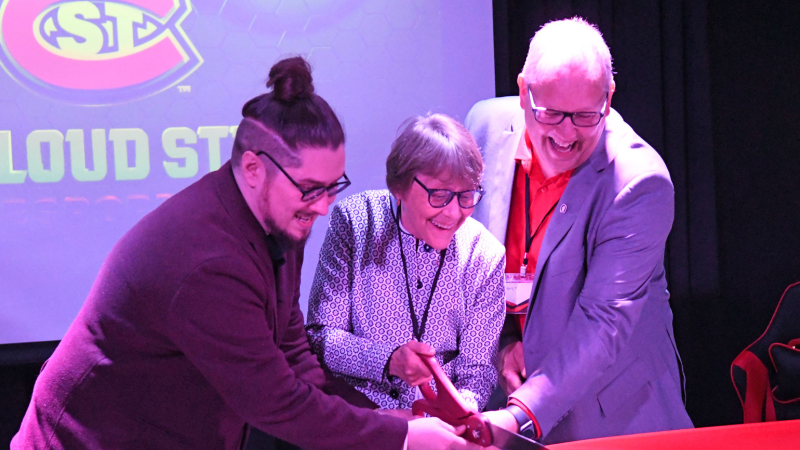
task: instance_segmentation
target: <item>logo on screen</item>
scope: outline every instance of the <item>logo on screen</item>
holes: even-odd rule
[[[16,81],[37,93],[59,100],[82,105],[103,105],[125,102],[149,96],[176,85],[196,70],[204,62],[180,25],[192,9],[190,0],[135,0],[113,1],[37,0],[3,0],[0,9],[0,64]]]

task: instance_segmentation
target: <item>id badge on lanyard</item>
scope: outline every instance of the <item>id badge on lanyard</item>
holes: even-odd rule
[[[528,252],[533,242],[534,237],[539,233],[547,217],[552,214],[558,201],[549,210],[542,219],[535,231],[531,234],[531,229],[530,208],[531,204],[530,193],[530,178],[526,172],[525,177],[525,216],[526,220],[525,227],[526,236],[525,237],[523,262],[520,268],[520,273],[505,273],[505,288],[506,314],[526,315],[530,302],[533,285],[533,274],[527,273],[528,257]]]
[[[523,274],[505,273],[505,301],[507,314],[526,314],[530,300],[533,284],[533,274]]]

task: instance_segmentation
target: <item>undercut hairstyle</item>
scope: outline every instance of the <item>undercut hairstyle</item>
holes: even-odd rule
[[[577,66],[586,70],[588,74],[598,76],[597,81],[608,87],[613,81],[612,59],[610,51],[599,30],[596,26],[579,17],[574,18],[548,22],[532,38],[524,66],[521,75],[528,84],[535,84],[541,81],[541,77],[555,69],[567,66]]]
[[[254,152],[265,151],[283,166],[296,167],[301,163],[298,154],[300,147],[328,147],[334,150],[344,143],[345,137],[341,123],[327,102],[315,93],[310,66],[306,60],[301,57],[292,57],[280,61],[271,68],[266,86],[273,90],[249,100],[242,108],[243,119],[238,128],[232,151],[231,161],[234,168],[240,167],[242,154],[248,150]]]
[[[454,180],[467,180],[475,189],[481,184],[484,166],[481,154],[474,139],[464,126],[454,119],[443,114],[434,114],[423,117],[418,115],[407,120],[400,126],[402,130],[393,143],[386,164],[386,183],[388,188],[394,195],[405,192],[410,188],[415,176],[419,174],[434,177],[447,176]]]

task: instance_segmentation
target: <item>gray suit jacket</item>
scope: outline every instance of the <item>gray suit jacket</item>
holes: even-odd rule
[[[541,426],[545,442],[550,443],[606,436],[693,427],[682,402],[682,375],[674,337],[663,262],[665,245],[674,216],[674,193],[669,174],[660,156],[612,110],[606,119],[605,132],[589,160],[575,170],[547,228],[534,275],[534,288],[523,337],[526,370],[530,377],[513,395],[531,409]],[[516,149],[525,127],[517,96],[481,101],[467,114],[466,125],[480,146],[486,165],[486,196],[472,216],[484,224],[501,242],[505,242]]]

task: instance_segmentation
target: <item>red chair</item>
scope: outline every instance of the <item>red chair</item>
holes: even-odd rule
[[[745,423],[800,419],[800,282],[788,286],[784,293],[765,332],[754,342],[738,355],[731,367],[731,378],[743,407]]]

